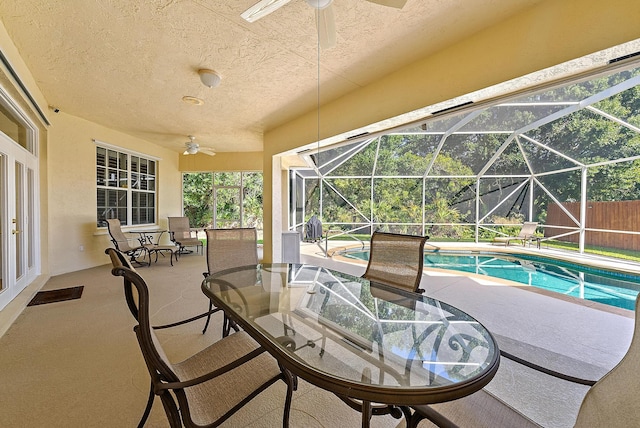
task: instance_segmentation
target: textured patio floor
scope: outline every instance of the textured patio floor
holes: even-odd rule
[[[124,303],[121,279],[110,276],[110,265],[52,277],[42,289],[49,290],[85,285],[81,299],[27,307],[0,339],[0,396],[2,400],[0,427],[135,427],[144,407],[148,389],[148,376],[132,330],[134,322]],[[447,302],[471,314],[493,332],[502,346],[521,346],[524,352],[544,359],[551,358],[558,364],[584,367],[587,372],[602,373],[613,367],[625,353],[632,333],[633,315],[630,311],[614,312],[602,310],[479,277],[470,277],[443,271],[426,271],[422,282],[429,295]],[[503,359],[498,374],[486,388],[546,427],[571,427],[580,402],[586,391],[584,387],[567,387],[561,383],[552,385],[545,379]],[[166,259],[139,270],[151,287],[153,322],[159,324],[197,314],[205,310],[207,302],[200,289],[206,262],[202,255],[186,255],[171,267]],[[291,426],[295,428],[359,427],[360,416],[331,394],[302,381],[294,397]],[[281,425],[284,385],[275,384],[225,423],[224,427],[270,428]],[[201,334],[202,322],[158,333],[171,358],[176,362],[217,340],[221,333],[221,317],[216,317],[207,334]],[[302,244],[302,261],[359,275],[364,272],[365,265],[324,258],[317,244]],[[158,400],[146,427],[165,427],[169,425]],[[386,416],[372,418],[372,428],[403,428],[405,423]],[[431,426],[425,421],[419,427]]]

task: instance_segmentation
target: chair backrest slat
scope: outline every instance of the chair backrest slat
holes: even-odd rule
[[[135,248],[131,246],[127,238],[121,228],[121,224],[119,219],[108,219],[106,220],[108,232],[114,245],[119,251],[126,252],[135,250]]]
[[[207,259],[208,273],[212,274],[225,269],[243,266],[258,264],[257,247],[257,233],[255,228],[237,228],[233,229],[206,229],[207,243]]]
[[[191,238],[191,233],[189,221],[188,217],[168,217],[168,228],[171,234],[172,233],[176,240],[179,240],[183,238]]]
[[[149,294],[146,282],[128,262],[125,255],[113,248],[109,248],[105,251],[110,256],[113,266],[111,275],[123,277],[127,304],[133,316],[139,324],[135,329],[144,359],[149,367],[151,375],[155,372],[159,380],[174,382],[180,381],[175,373],[172,365],[155,334],[150,322],[149,309]]]
[[[137,322],[138,320],[138,313],[139,299],[137,291],[131,282],[124,277],[124,292],[127,305],[132,315]],[[108,248],[105,252],[108,254],[111,260],[113,268],[125,267],[136,273],[135,269],[132,265],[126,255],[116,249]]]
[[[518,236],[520,238],[528,238],[534,235],[538,225],[538,222],[524,222],[522,227]]]
[[[379,232],[374,232],[370,240],[369,262],[363,278],[413,292],[418,291],[424,265],[423,252],[425,243],[428,237]]]

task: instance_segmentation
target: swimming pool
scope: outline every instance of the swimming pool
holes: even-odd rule
[[[447,251],[429,252],[425,251],[425,267],[445,269],[484,275],[512,281],[563,294],[634,311],[636,297],[640,291],[640,276],[629,273],[612,271],[549,258],[522,254],[517,256],[505,254]],[[368,251],[349,251],[342,254],[347,257],[368,261]]]

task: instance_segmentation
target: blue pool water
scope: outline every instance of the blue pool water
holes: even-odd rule
[[[640,291],[640,276],[629,273],[611,271],[543,257],[524,255],[515,256],[502,254],[459,252],[434,252],[430,253],[425,251],[425,267],[445,269],[479,274],[509,280],[559,293],[626,309],[634,310],[636,297]],[[368,261],[368,251],[346,252],[345,256]]]

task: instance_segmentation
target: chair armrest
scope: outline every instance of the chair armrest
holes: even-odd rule
[[[168,382],[158,385],[154,385],[154,392],[159,395],[158,393],[164,390],[177,389],[181,389],[197,385],[215,378],[228,372],[238,367],[265,352],[265,348],[258,348],[253,351],[238,359],[218,369],[204,375],[189,380],[178,382]]]
[[[157,330],[169,328],[177,326],[198,320],[205,317],[215,313],[222,310],[219,308],[215,308],[200,314],[187,319],[168,324],[156,326],[152,326],[153,329]]]
[[[499,346],[501,356],[524,366],[553,377],[574,383],[591,386],[595,384],[597,380],[586,378],[591,377],[598,379],[605,375],[608,371],[607,369],[588,363],[542,348],[511,338],[494,334]],[[522,355],[533,356],[526,359],[519,356]],[[563,369],[567,368],[572,372],[569,373]],[[549,365],[553,363],[553,368]]]
[[[500,356],[506,358],[525,366],[545,374],[567,381],[575,383],[584,385],[593,386],[597,381],[593,380],[589,380],[576,377],[555,371],[541,366],[516,356],[510,354],[504,351],[500,350]]]

